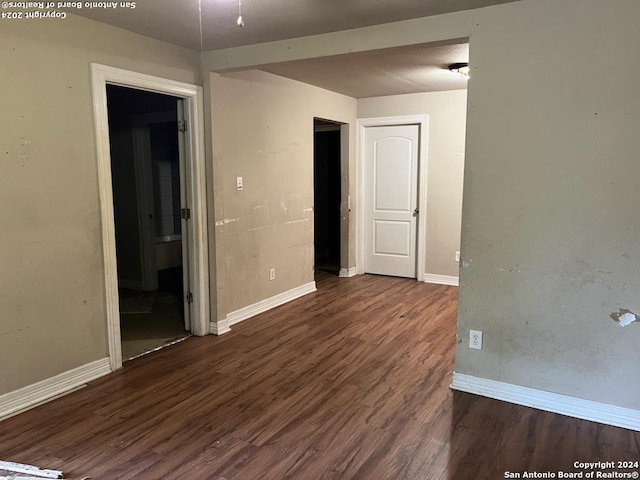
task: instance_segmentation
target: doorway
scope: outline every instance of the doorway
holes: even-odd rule
[[[360,158],[358,176],[360,203],[364,208],[358,224],[359,239],[357,243],[359,272],[413,278],[423,282],[424,270],[426,227],[427,131],[429,118],[425,115],[362,119],[358,121],[359,147]]]
[[[181,105],[184,122],[178,126],[184,132],[183,143],[180,147],[184,157],[184,171],[180,171],[181,179],[181,232],[183,248],[182,261],[184,274],[188,279],[184,286],[185,309],[189,311],[190,330],[193,335],[205,335],[212,331],[212,323],[210,319],[210,275],[208,253],[209,243],[207,225],[206,181],[204,155],[203,87],[98,64],[91,64],[91,68],[99,186],[105,287],[106,321],[110,365],[113,372],[122,367],[122,346],[121,342],[118,267],[116,248],[115,214],[113,193],[109,130],[109,115],[107,99],[107,86],[114,85],[141,91],[163,94],[178,99],[176,108],[180,116]]]
[[[316,272],[323,271],[338,275],[341,267],[341,213],[342,191],[341,184],[342,156],[342,130],[341,123],[315,118],[314,123],[314,268]]]
[[[181,212],[184,188],[184,155],[182,149],[184,133],[178,130],[183,107],[181,98],[114,85],[107,85],[107,104],[109,119],[109,136],[113,195],[122,358],[127,361],[190,336],[190,312],[184,296],[189,290],[188,264],[183,261],[183,255],[188,259],[188,243],[183,235]]]

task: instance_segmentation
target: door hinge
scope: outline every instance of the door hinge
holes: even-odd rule
[[[178,121],[178,131],[181,132],[186,132],[187,130],[187,122],[184,120],[180,120],[182,121]]]
[[[181,211],[181,217],[186,220],[188,220],[192,217],[191,216],[190,208],[182,208]]]
[[[191,292],[187,292],[185,295],[186,302],[189,304],[192,304],[193,302],[193,293]]]

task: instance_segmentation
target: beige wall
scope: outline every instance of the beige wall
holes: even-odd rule
[[[191,83],[200,83],[199,57],[196,53],[78,17],[70,16],[64,20],[2,21],[0,28],[0,87],[2,91],[0,114],[0,156],[2,167],[0,178],[0,222],[2,227],[0,246],[0,394],[16,389],[107,356],[105,308],[97,170],[89,63],[95,62]]]
[[[354,148],[356,107],[355,99],[260,71],[254,70],[221,76],[213,73],[210,78],[213,146],[213,164],[218,320],[224,319],[228,313],[313,281],[313,118],[318,117],[350,124],[351,158],[355,158]],[[236,176],[244,177],[244,191],[236,191]],[[269,281],[269,270],[276,267],[276,280]]]
[[[358,118],[377,117],[423,114],[429,114],[428,166],[427,179],[427,225],[424,274],[458,277],[458,265],[455,259],[455,252],[459,250],[461,219],[466,117],[466,90],[427,93],[358,99]]]
[[[609,315],[623,308],[640,314],[640,217],[638,209],[640,97],[636,94],[640,65],[627,60],[638,57],[640,4],[637,0],[530,0],[483,10],[476,15],[470,43],[472,72],[469,86],[462,252],[466,265],[461,271],[458,335],[463,341],[458,344],[456,366],[458,372],[640,410],[640,324],[621,328]],[[484,349],[479,352],[466,349],[469,328],[484,331]]]

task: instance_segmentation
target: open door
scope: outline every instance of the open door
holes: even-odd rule
[[[190,265],[190,254],[189,250],[191,231],[191,211],[188,205],[188,198],[187,194],[189,187],[187,180],[190,174],[187,170],[186,155],[186,140],[185,136],[186,128],[186,123],[183,100],[178,100],[177,107],[178,154],[179,158],[180,190],[180,215],[182,247],[182,272],[184,323],[185,331],[191,331],[191,305],[193,301],[193,295],[191,291],[190,284],[191,272],[189,271]]]

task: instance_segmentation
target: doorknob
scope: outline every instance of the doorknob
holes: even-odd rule
[[[413,213],[413,217],[417,217],[419,213],[419,208],[416,208]]]

